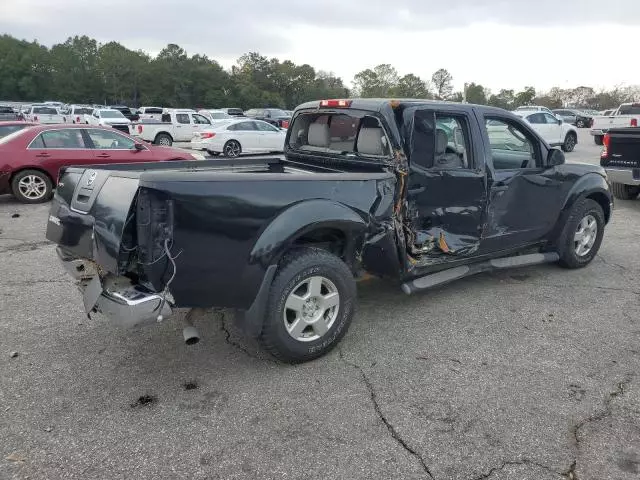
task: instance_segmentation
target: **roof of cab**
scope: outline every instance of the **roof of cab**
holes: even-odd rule
[[[451,102],[437,100],[406,98],[349,98],[348,100],[352,102],[350,107],[336,107],[335,110],[348,109],[366,110],[370,111],[381,112],[396,103],[404,107],[412,105],[422,105],[436,108],[444,106],[453,106],[465,110],[479,109],[485,112],[492,112],[504,114],[506,110],[495,107],[467,103]],[[321,99],[304,103],[296,107],[295,111],[306,109],[320,109],[320,105]]]

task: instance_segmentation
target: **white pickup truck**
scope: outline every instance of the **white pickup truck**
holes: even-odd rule
[[[608,116],[594,116],[592,126],[590,132],[594,139],[596,145],[602,145],[604,136],[610,129],[630,127],[638,127],[640,123],[640,103],[623,103]]]
[[[25,120],[36,123],[45,124],[53,124],[66,123],[67,119],[56,107],[42,104],[36,104],[31,106],[29,112],[25,115]]]
[[[170,146],[175,142],[190,142],[195,132],[200,131],[211,126],[211,121],[203,115],[191,110],[179,110],[167,110],[163,113],[161,121],[149,120],[134,122],[130,125],[130,134],[135,137],[159,145],[166,146]]]

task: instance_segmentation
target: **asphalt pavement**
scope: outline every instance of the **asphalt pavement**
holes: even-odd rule
[[[640,478],[640,392],[639,253],[640,201],[618,201],[598,258],[586,269],[570,271],[551,265],[479,275],[433,291],[408,297],[396,286],[373,279],[359,285],[360,306],[351,328],[337,350],[317,361],[297,366],[280,365],[237,332],[231,315],[211,311],[196,320],[203,340],[192,348],[183,344],[179,320],[132,332],[84,316],[80,295],[58,263],[53,246],[43,239],[49,206],[23,206],[6,195],[0,201],[0,479],[368,479],[619,480]],[[598,163],[599,150],[584,129],[577,149],[567,160]]]

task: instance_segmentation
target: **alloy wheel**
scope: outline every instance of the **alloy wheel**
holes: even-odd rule
[[[285,327],[290,336],[298,341],[307,342],[317,340],[326,334],[331,328],[338,317],[340,298],[338,290],[334,283],[325,277],[321,276],[312,276],[301,282],[291,290],[285,303],[283,314]]]

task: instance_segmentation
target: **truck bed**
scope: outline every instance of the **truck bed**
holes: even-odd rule
[[[161,290],[172,273],[166,254],[167,240],[172,255],[176,255],[176,274],[171,289],[176,305],[188,307],[215,305],[223,307],[246,308],[254,298],[267,268],[283,247],[314,217],[318,225],[328,213],[342,212],[345,222],[354,222],[380,229],[389,261],[397,261],[391,218],[394,204],[395,176],[381,167],[368,169],[304,164],[273,157],[258,159],[160,162],[144,164],[117,164],[66,168],[61,172],[60,183],[52,203],[46,237],[59,245],[64,254],[93,261],[104,271],[116,275],[135,275],[149,290]],[[399,270],[396,263],[389,271]]]

